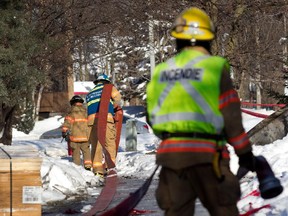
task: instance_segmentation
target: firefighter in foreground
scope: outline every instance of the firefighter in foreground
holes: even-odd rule
[[[91,149],[93,172],[98,176],[103,178],[106,173],[106,168],[107,166],[103,160],[106,157],[103,157],[103,152],[102,147],[98,140],[97,134],[98,126],[99,128],[98,121],[98,115],[101,102],[101,98],[104,87],[104,85],[111,83],[107,75],[105,74],[100,74],[94,82],[95,86],[88,94],[86,97],[88,108],[88,124],[91,130],[90,135]],[[111,94],[108,99],[110,100],[109,106],[107,112],[106,135],[105,147],[114,163],[116,162],[116,131],[114,117],[115,111],[120,105],[121,99],[121,95],[114,85],[112,88]]]
[[[249,139],[243,128],[239,99],[237,93],[233,88],[229,72],[229,63],[222,57],[211,55],[210,43],[215,37],[213,25],[209,17],[203,10],[193,7],[183,11],[175,21],[171,34],[176,40],[177,54],[155,68],[151,81],[147,87],[147,104],[148,120],[154,131],[162,140],[157,151],[156,163],[162,166],[159,178],[159,184],[155,194],[158,204],[165,212],[165,216],[189,216],[194,214],[195,201],[198,197],[205,208],[209,211],[210,215],[224,216],[235,216],[239,214],[236,204],[240,196],[240,188],[238,178],[231,173],[229,166],[229,153],[226,146],[226,142],[233,146],[235,151],[239,158],[239,166],[255,172],[255,159]]]
[[[88,141],[89,137],[89,134],[87,122],[87,110],[83,105],[84,101],[79,95],[75,95],[70,99],[71,110],[65,118],[64,123],[62,127],[62,136],[68,143],[70,140],[70,144],[72,151],[72,159],[75,164],[81,165],[81,151],[82,151],[84,167],[87,170],[91,170],[92,163],[91,156],[90,145]]]

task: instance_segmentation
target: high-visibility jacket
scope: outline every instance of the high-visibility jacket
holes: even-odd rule
[[[98,117],[100,102],[102,93],[104,86],[105,85],[101,82],[100,82],[87,94],[86,98],[88,115],[88,125],[92,125],[94,123],[94,119],[95,117],[97,118]],[[114,123],[114,119],[113,118],[115,113],[114,112],[114,106],[119,105],[121,100],[121,95],[119,91],[113,86],[112,89],[109,107],[108,108],[108,112],[107,121],[110,122]]]
[[[155,69],[152,80],[148,85],[147,92],[147,102],[149,118],[153,129],[156,134],[160,133],[164,131],[172,133],[179,132],[199,132],[213,134],[221,134],[223,127],[223,118],[219,109],[220,82],[222,67],[229,67],[226,60],[220,57],[205,55],[199,52],[184,51],[175,57],[160,65]]]
[[[70,140],[73,142],[87,142],[89,138],[89,134],[87,120],[87,112],[86,108],[81,105],[75,105],[71,107],[71,110],[65,118],[64,122],[62,126],[62,132],[67,132],[69,129],[70,133]]]
[[[156,163],[173,168],[186,167],[201,163],[209,163],[213,161],[213,156],[219,146],[223,147],[222,156],[228,158],[229,154],[225,145],[226,141],[218,142],[214,139],[183,137],[172,137],[175,133],[191,133],[222,134],[224,127],[224,120],[221,109],[225,108],[235,101],[236,115],[237,117],[235,131],[229,131],[228,138],[230,143],[234,146],[236,151],[241,153],[252,149],[245,131],[242,135],[243,129],[241,118],[241,112],[239,106],[239,99],[235,90],[233,90],[231,81],[226,73],[225,76],[230,83],[222,92],[223,88],[221,85],[223,75],[223,71],[229,71],[229,64],[223,57],[207,55],[194,49],[184,49],[174,57],[165,62],[158,65],[155,69],[151,80],[147,87],[147,111],[149,123],[152,127],[155,134],[160,136],[164,132],[172,134],[171,138],[166,139],[162,141],[157,150]],[[227,112],[231,111],[230,107]],[[236,116],[234,112],[232,116]]]

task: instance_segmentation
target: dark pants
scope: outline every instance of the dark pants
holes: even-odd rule
[[[179,170],[173,170],[168,168],[162,167],[160,174],[159,184],[156,193],[156,197],[159,207],[164,210],[166,216],[190,216],[194,214],[196,198],[199,198],[203,205],[209,212],[213,216],[235,216],[239,215],[237,207],[237,202],[240,197],[240,188],[238,180],[231,172],[228,166],[221,166],[221,170],[225,178],[222,182],[218,180],[214,172],[211,164],[203,164]]]

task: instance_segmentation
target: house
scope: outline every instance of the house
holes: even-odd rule
[[[51,116],[59,114],[66,113],[70,106],[69,102],[71,98],[75,95],[79,95],[83,97],[83,99],[84,99],[87,93],[95,86],[93,82],[92,81],[88,81],[82,82],[78,81],[74,82],[73,79],[69,78],[71,79],[63,79],[63,81],[60,80],[56,83],[59,84],[55,86],[54,85],[53,90],[45,89],[42,94],[40,105],[39,114],[40,117],[47,118]]]

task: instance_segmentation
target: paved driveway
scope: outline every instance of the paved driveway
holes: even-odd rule
[[[135,208],[137,210],[143,211],[143,216],[147,215],[148,216],[162,216],[164,215],[163,211],[159,208],[156,202],[154,194],[155,194],[155,190],[157,186],[157,181],[159,180],[153,180],[151,184],[147,193]],[[129,193],[136,191],[144,182],[146,180],[138,179],[120,179],[118,184],[117,193],[116,193],[112,202],[109,207],[109,209],[116,205],[124,199],[129,195]],[[203,207],[199,201],[196,202],[195,216],[209,216],[207,210]]]

